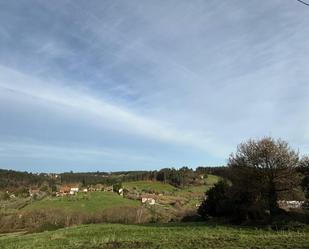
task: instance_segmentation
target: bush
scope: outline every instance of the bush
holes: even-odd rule
[[[293,216],[290,216],[286,214],[282,214],[280,215],[274,216],[270,225],[270,228],[274,230],[282,230],[297,231],[305,227],[305,224],[301,222],[296,220]]]
[[[32,232],[36,232],[53,231],[59,229],[64,227],[64,226],[59,224],[59,225],[54,224],[47,222],[42,224],[37,227],[35,227],[31,228],[27,231],[31,233]]]
[[[122,183],[117,183],[113,185],[113,192],[119,193],[119,190],[123,188],[122,185]]]
[[[198,212],[204,219],[210,217],[227,217],[231,222],[236,223],[241,223],[245,221],[256,221],[263,222],[267,221],[269,215],[265,211],[265,204],[262,200],[252,201],[247,201],[251,198],[244,192],[235,192],[232,186],[230,186],[227,182],[222,180],[215,184],[213,188],[209,189],[206,193],[207,199],[203,201],[201,205],[198,210]]]
[[[0,200],[4,200],[5,201],[10,199],[10,195],[6,192],[0,192]]]
[[[44,209],[25,212],[17,214],[0,214],[0,233],[14,232],[21,230],[25,230],[29,232],[39,232],[49,230],[55,230],[55,229],[77,225],[95,223],[101,223],[105,222],[112,223],[135,224],[144,223],[149,223],[152,218],[150,211],[148,209],[141,207],[129,207],[124,206],[120,207],[115,207],[107,209],[99,213],[90,213],[90,214],[79,212],[73,212],[69,213],[59,209]]]
[[[202,203],[198,210],[198,213],[204,218],[211,216],[217,217],[224,216],[228,215],[232,213],[231,205],[229,195],[230,187],[226,181],[219,181],[219,182],[215,184],[212,188],[207,191],[206,194],[207,198]]]

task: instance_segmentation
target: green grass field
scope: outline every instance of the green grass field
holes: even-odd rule
[[[209,174],[208,173],[206,180],[205,178],[206,185],[212,186],[216,183],[222,178],[220,177],[215,175]]]
[[[207,178],[205,180],[205,185],[187,187],[183,189],[179,189],[169,184],[165,184],[161,182],[155,181],[144,181],[124,182],[123,184],[124,188],[131,189],[143,190],[148,192],[167,193],[171,193],[175,192],[184,193],[188,192],[193,193],[204,193],[211,187],[216,183],[219,181],[220,177],[213,175],[209,174]]]
[[[91,192],[87,193],[79,193],[75,196],[55,197],[47,197],[41,200],[32,201],[27,202],[24,207],[18,211],[29,211],[49,209],[60,209],[65,212],[74,212],[92,214],[116,207],[136,207],[140,205],[139,201],[127,199],[111,192]],[[161,193],[165,193],[161,199],[168,199],[170,197],[174,199],[177,197],[186,199],[189,201],[186,205],[192,207],[199,203],[201,198],[207,189],[209,189],[219,178],[213,175],[208,175],[205,185],[193,186],[182,189],[176,188],[169,184],[165,184],[161,182],[153,181],[141,181],[127,182],[123,183],[124,187],[131,190],[136,189],[140,191]]]
[[[55,208],[64,210],[65,211],[75,211],[91,213],[101,211],[108,208],[124,206],[136,206],[140,205],[138,201],[131,200],[124,198],[120,196],[115,193],[109,192],[92,192],[88,193],[80,193],[74,196],[60,197],[50,197],[37,201],[31,203],[22,209],[22,210],[26,211]]]
[[[124,188],[131,189],[135,188],[141,191],[142,190],[149,192],[168,193],[173,192],[177,190],[178,189],[169,184],[165,184],[161,182],[155,181],[135,181],[133,182],[124,182],[123,184]]]
[[[5,235],[0,237],[0,248],[9,249],[92,249],[109,249],[118,248],[123,249],[154,248],[158,249],[160,248],[173,249],[177,248],[188,249],[210,248],[215,249],[238,249],[242,248],[255,249],[279,249],[283,248],[300,249],[309,249],[309,233],[308,229],[299,231],[273,231],[248,228],[217,226],[189,223],[191,224],[155,225],[123,225],[113,224],[87,225],[34,234],[24,235]]]
[[[192,186],[183,188],[178,190],[177,195],[184,197],[189,197],[193,195],[196,196],[203,196],[207,190],[211,188],[216,183],[220,180],[220,176],[219,178],[218,176],[209,174],[207,178],[205,180],[205,185]]]

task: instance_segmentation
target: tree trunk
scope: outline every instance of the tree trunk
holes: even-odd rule
[[[269,206],[270,216],[273,217],[278,211],[277,195],[275,185],[273,181],[271,181],[269,188],[268,204]]]

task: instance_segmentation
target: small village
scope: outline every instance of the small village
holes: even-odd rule
[[[42,189],[33,187],[29,189],[29,198],[39,200],[45,198],[49,196],[53,196],[56,198],[68,198],[73,197],[77,195],[86,195],[93,192],[107,192],[112,193],[124,198],[140,201],[141,204],[148,205],[153,205],[157,204],[164,205],[174,205],[177,203],[185,203],[185,198],[175,195],[175,193],[159,193],[155,194],[155,193],[144,192],[135,188],[131,189],[127,189],[122,187],[110,185],[98,184],[87,187],[82,187],[82,184],[65,184],[59,186],[55,192],[45,192]],[[304,201],[298,200],[279,200],[278,203],[279,207],[287,210],[292,209],[296,209],[300,208],[304,205]],[[203,200],[208,197],[201,195],[193,198],[196,200],[195,207],[198,208]],[[17,198],[15,194],[8,191],[6,192],[11,201]]]

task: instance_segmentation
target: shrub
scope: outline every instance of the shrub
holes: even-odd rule
[[[0,200],[9,200],[10,199],[10,195],[6,192],[0,192]]]
[[[122,187],[123,189],[122,184],[122,183],[117,183],[113,185],[113,192],[119,193],[119,191]]]
[[[198,210],[198,212],[202,217],[206,218],[210,216],[218,217],[227,215],[232,213],[229,195],[230,187],[226,181],[220,181],[213,186],[215,187],[213,187],[206,192],[207,199],[203,201],[201,205]]]

